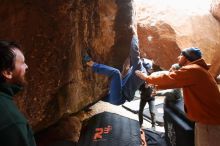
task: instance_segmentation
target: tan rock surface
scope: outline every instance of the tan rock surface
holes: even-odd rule
[[[13,1],[2,1],[0,7],[0,16],[1,20],[0,27],[0,39],[14,40],[22,45],[26,57],[26,61],[29,67],[27,77],[29,84],[24,92],[17,100],[18,104],[20,108],[28,118],[35,131],[43,129],[56,122],[65,114],[69,114],[74,113],[80,110],[103,97],[107,93],[108,87],[108,79],[102,76],[94,75],[90,69],[83,68],[81,50],[87,47],[93,48],[92,55],[95,61],[120,68],[128,54],[130,42],[130,34],[128,27],[131,22],[131,0],[124,1],[108,0],[73,0],[55,1],[51,0],[47,1],[40,1],[36,0],[28,1],[17,0]],[[26,98],[20,98],[21,96]]]
[[[220,0],[212,0],[211,9],[212,10],[210,10],[214,17],[219,21],[220,21]]]
[[[154,60],[158,64],[165,69],[169,69],[170,65],[176,62],[181,49],[189,47],[198,47],[202,50],[205,61],[212,64],[210,71],[215,76],[220,73],[220,23],[214,18],[210,12],[210,1],[200,1],[196,0],[190,1],[189,0],[183,1],[176,1],[168,0],[164,1],[160,0],[147,0],[144,4],[142,0],[141,3],[136,3],[138,19],[138,25],[139,23],[138,31],[140,42],[140,47],[142,51],[142,55],[146,52],[146,56]]]

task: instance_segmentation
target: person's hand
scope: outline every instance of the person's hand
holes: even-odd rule
[[[136,70],[135,73],[140,79],[145,80],[146,80],[147,76],[147,74],[142,72],[138,70]]]
[[[150,88],[151,86],[152,91],[151,96],[156,96],[157,92],[156,86],[152,84],[149,84]]]
[[[181,68],[179,64],[175,63],[177,64],[173,64],[169,70],[169,72],[175,71]]]

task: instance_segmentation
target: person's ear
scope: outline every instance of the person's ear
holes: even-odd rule
[[[3,76],[7,79],[12,79],[12,71],[8,70],[4,70],[3,72],[2,70],[2,76]]]

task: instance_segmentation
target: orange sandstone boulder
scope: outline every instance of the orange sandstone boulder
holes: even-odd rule
[[[164,69],[168,69],[171,65],[177,61],[177,57],[182,49],[189,47],[197,47],[201,48],[205,60],[212,65],[210,69],[211,73],[216,77],[220,72],[220,24],[212,15],[209,10],[211,5],[210,1],[201,1],[195,0],[177,1],[165,0],[167,1],[157,0],[148,0],[140,3],[136,3],[136,9],[138,18],[138,31],[140,42],[140,46],[142,55],[152,59]]]

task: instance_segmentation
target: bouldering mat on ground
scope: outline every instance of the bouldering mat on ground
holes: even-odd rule
[[[103,112],[94,116],[86,122],[86,126],[82,129],[79,141],[77,145],[78,146],[137,146],[141,145],[140,131],[139,122],[119,115],[117,114],[107,112]]]
[[[85,124],[86,124],[84,128],[82,129],[80,138],[78,143],[74,143],[69,141],[63,141],[53,142],[55,143],[49,146],[140,146],[141,144],[140,131],[139,122],[113,113],[104,112],[94,116],[84,123]],[[146,139],[148,146],[166,146],[165,138],[164,137],[164,133],[153,131],[149,129],[144,129]]]

